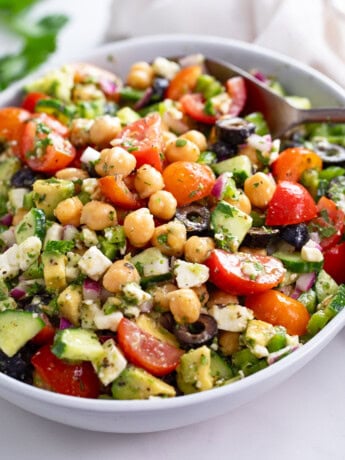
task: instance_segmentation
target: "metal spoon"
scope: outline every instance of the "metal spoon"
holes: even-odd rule
[[[240,76],[244,78],[246,84],[247,94],[247,102],[245,110],[248,113],[255,111],[260,111],[263,115],[268,125],[273,138],[279,138],[294,127],[303,123],[318,122],[345,122],[345,108],[322,108],[306,110],[296,108],[289,104],[286,100],[275,93],[262,83],[245,71],[240,68],[225,61],[206,58],[205,63],[208,72],[222,82],[233,76]]]

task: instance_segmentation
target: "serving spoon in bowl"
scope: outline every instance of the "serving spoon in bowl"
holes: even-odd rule
[[[235,76],[241,76],[245,81],[247,93],[247,101],[245,109],[247,113],[257,111],[262,113],[269,127],[272,138],[279,138],[296,126],[306,123],[315,122],[323,122],[334,123],[345,122],[345,108],[335,108],[299,109],[294,107],[282,97],[275,93],[270,88],[242,69],[225,61],[206,58],[204,62],[208,72],[220,81],[224,82],[228,79]]]

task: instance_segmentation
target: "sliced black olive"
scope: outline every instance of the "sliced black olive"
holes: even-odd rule
[[[26,167],[24,167],[12,175],[11,180],[11,186],[15,188],[26,187],[30,188],[36,180],[43,177],[42,175],[39,175],[30,169]]]
[[[309,239],[309,233],[307,225],[304,223],[293,225],[289,225],[282,228],[280,232],[280,237],[285,241],[293,246],[297,249],[300,250]]]
[[[215,319],[211,316],[206,314],[201,314],[196,322],[188,324],[175,324],[173,331],[177,339],[178,339],[182,346],[192,347],[197,347],[201,346],[205,344],[209,344],[216,335],[218,331],[217,323]]]
[[[0,371],[3,373],[20,381],[30,383],[32,371],[32,366],[30,360],[33,354],[33,350],[27,347],[22,349],[12,357],[8,357],[4,352],[0,351]]]
[[[278,236],[280,232],[279,229],[268,228],[264,227],[252,227],[248,232],[245,237],[242,244],[249,247],[254,248],[265,248],[275,240]]]
[[[163,100],[165,92],[169,86],[169,82],[166,78],[158,77],[153,80],[151,102],[158,102],[162,100]]]
[[[210,218],[210,212],[207,207],[195,204],[179,208],[176,211],[175,217],[183,223],[186,227],[187,232],[195,232],[197,233],[205,231],[209,228]]]
[[[335,164],[345,162],[345,148],[339,145],[330,143],[325,139],[323,139],[313,143],[313,149],[320,157],[324,163]]]
[[[222,118],[216,121],[215,127],[217,139],[219,140],[235,146],[245,143],[249,135],[255,133],[255,126],[254,124],[243,119],[238,117],[225,117],[227,118]]]
[[[238,152],[238,150],[237,146],[231,145],[227,143],[222,141],[220,141],[213,143],[210,147],[210,151],[214,152],[217,156],[217,160],[221,161],[232,157],[236,156]]]

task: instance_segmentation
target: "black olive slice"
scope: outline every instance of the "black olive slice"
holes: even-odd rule
[[[162,100],[163,100],[165,92],[169,86],[169,82],[166,78],[158,77],[153,80],[152,87],[152,91],[151,102],[158,102]]]
[[[179,208],[176,211],[175,217],[183,223],[186,227],[187,232],[203,232],[209,228],[210,218],[210,212],[207,207],[195,204]]]
[[[248,232],[245,237],[243,241],[243,246],[247,246],[253,248],[266,248],[270,244],[278,237],[280,232],[279,229],[268,228],[264,227],[252,227]]]
[[[173,330],[174,334],[181,344],[183,346],[194,347],[198,347],[211,342],[216,335],[218,331],[217,323],[215,319],[211,316],[206,314],[201,314],[196,322],[188,324],[175,324]]]
[[[215,127],[217,139],[220,141],[226,142],[230,145],[239,145],[245,143],[249,135],[255,133],[255,125],[241,118],[237,117],[227,117],[218,119],[216,122]]]
[[[304,223],[294,225],[290,225],[283,227],[280,231],[280,237],[285,241],[293,246],[297,249],[300,250],[309,239],[309,233],[307,225]]]
[[[325,163],[334,164],[345,162],[345,148],[337,144],[333,144],[329,142],[325,139],[313,143],[314,150],[320,157]]]
[[[17,188],[26,187],[30,188],[36,180],[43,177],[42,175],[39,175],[30,169],[26,167],[23,167],[23,168],[19,170],[15,173],[13,175],[10,182],[12,187]]]
[[[237,155],[238,151],[237,145],[231,145],[227,143],[222,141],[217,141],[219,142],[216,142],[210,146],[210,150],[216,154],[217,158],[217,160],[221,161],[226,159],[231,158]]]

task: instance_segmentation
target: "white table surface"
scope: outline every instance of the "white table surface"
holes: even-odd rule
[[[129,435],[88,432],[51,422],[26,412],[0,398],[0,460],[16,460],[45,459],[49,460],[74,459],[90,460],[99,459],[117,459],[130,460],[143,459],[158,460],[213,459],[300,460],[345,460],[345,329],[324,350],[319,356],[283,384],[253,402],[223,416],[191,426],[159,433]],[[90,13],[91,4],[96,4],[95,0],[51,0],[40,5],[40,11],[64,11],[74,17],[66,29],[60,42],[59,58],[76,56],[78,51],[86,51],[101,41],[107,18],[108,0],[97,0],[98,8]],[[15,45],[0,34],[0,52],[10,51]]]

